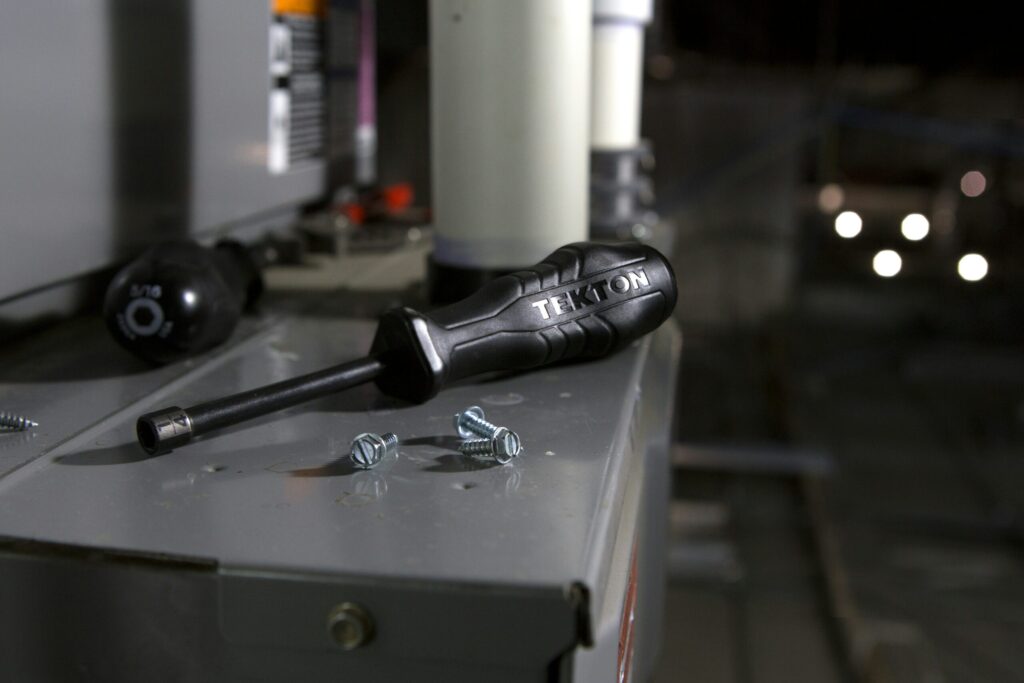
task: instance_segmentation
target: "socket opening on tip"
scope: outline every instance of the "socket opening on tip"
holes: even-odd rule
[[[150,420],[143,418],[137,421],[136,428],[136,432],[138,440],[143,449],[148,453],[153,454],[157,453],[158,449],[159,439],[157,429]]]

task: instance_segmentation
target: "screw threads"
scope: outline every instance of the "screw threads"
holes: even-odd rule
[[[459,452],[465,455],[476,456],[484,455],[489,456],[493,455],[493,445],[491,439],[481,439],[477,440],[471,440],[463,441],[458,447]]]
[[[19,431],[27,430],[38,426],[38,423],[24,417],[12,413],[4,412],[0,412],[0,429],[4,430]]]
[[[478,406],[471,406],[455,414],[453,420],[453,425],[457,434],[464,439],[472,439],[473,437],[492,438],[499,428],[486,420],[483,409]]]
[[[494,425],[485,419],[483,409],[478,406],[471,406],[454,415],[453,424],[457,433],[465,440],[457,449],[464,455],[492,457],[500,463],[505,464],[521,453],[521,443],[518,435],[507,428]],[[479,439],[471,439],[472,436],[483,437]]]
[[[462,417],[465,426],[468,430],[477,435],[486,438],[491,438],[499,427],[482,418],[469,412],[465,412]]]
[[[399,443],[399,439],[396,434],[388,432],[382,435],[385,446],[385,455],[391,455],[396,452],[397,447]]]

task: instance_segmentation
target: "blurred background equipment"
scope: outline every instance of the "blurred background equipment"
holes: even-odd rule
[[[432,202],[436,245],[431,260],[431,293],[433,300],[449,302],[463,298],[496,274],[528,266],[562,245],[587,239],[587,140],[590,82],[590,3],[571,0],[525,0],[513,4],[503,0],[436,0],[430,3]]]
[[[644,29],[652,21],[652,0],[595,0],[593,18],[592,81],[590,117],[591,172],[589,220],[591,235],[602,238],[647,238],[653,230],[657,217],[653,210],[653,188],[647,173],[653,166],[654,158],[650,141],[640,141],[640,123],[644,52]]]
[[[334,188],[354,182],[358,164],[361,182],[372,182],[372,145],[355,143],[368,138],[373,113],[372,62],[361,50],[360,35],[372,36],[372,4],[315,0],[275,0],[269,5],[238,0],[213,4],[192,1],[141,3],[86,1],[62,7],[25,3],[0,7],[0,79],[5,93],[0,121],[0,196],[6,241],[0,279],[0,301],[33,292],[33,317],[74,307],[90,274],[102,274],[156,242],[192,237],[210,241],[229,232],[243,238],[289,227],[304,205],[325,201]],[[16,324],[19,312],[0,307],[0,316]]]

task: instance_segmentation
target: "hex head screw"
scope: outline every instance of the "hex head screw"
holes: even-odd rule
[[[499,463],[506,464],[521,453],[521,440],[516,433],[504,427],[497,427],[492,438],[466,441],[459,445],[458,449],[463,455],[492,457]]]
[[[387,433],[380,435],[373,433],[362,433],[355,437],[351,444],[351,458],[358,467],[365,468],[370,468],[376,465],[386,456],[395,455],[400,440],[394,433]]]

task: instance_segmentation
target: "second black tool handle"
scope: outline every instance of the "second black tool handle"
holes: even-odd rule
[[[605,356],[660,326],[671,314],[677,299],[676,279],[666,258],[652,247],[639,244],[616,244],[576,243],[562,247],[534,267],[497,278],[467,299],[425,314],[406,308],[392,310],[382,317],[370,354],[382,362],[383,368],[376,381],[382,392],[420,402],[433,396],[448,382],[487,372],[523,370],[573,358]]]

